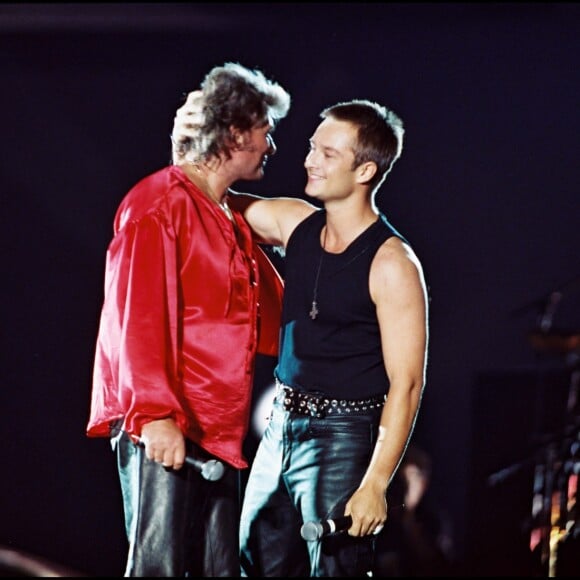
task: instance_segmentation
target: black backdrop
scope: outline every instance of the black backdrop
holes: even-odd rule
[[[580,6],[570,3],[391,3],[32,4],[0,5],[2,259],[1,440],[4,467],[0,483],[0,545],[27,551],[92,575],[120,575],[125,553],[119,492],[113,458],[105,441],[85,438],[94,343],[102,294],[104,256],[117,203],[132,183],[169,161],[172,118],[185,93],[198,85],[209,68],[231,59],[261,69],[291,91],[294,106],[275,134],[279,152],[270,162],[263,182],[238,186],[257,193],[302,195],[305,179],[302,162],[321,108],[343,99],[370,98],[391,106],[406,121],[405,149],[377,200],[390,219],[413,243],[424,264],[432,298],[428,383],[414,439],[434,457],[433,497],[453,516],[458,559],[469,576],[483,567],[474,547],[483,541],[482,525],[512,528],[514,545],[521,545],[521,510],[504,509],[500,521],[482,522],[473,501],[493,502],[495,496],[480,488],[488,472],[518,461],[534,447],[534,427],[516,411],[532,405],[536,391],[518,387],[516,408],[506,416],[502,397],[514,401],[509,389],[514,368],[533,379],[540,364],[568,373],[569,355],[537,353],[527,337],[552,292],[562,290],[552,327],[579,331],[578,84]],[[496,445],[507,451],[495,462],[482,461],[479,435],[501,421],[509,425]],[[508,558],[493,547],[484,555],[486,571],[500,571]],[[257,388],[268,387],[270,360],[260,363]],[[531,482],[518,473],[521,482],[512,493],[527,496]],[[503,396],[480,399],[481,390],[498,386]],[[500,373],[499,383],[477,379],[489,371]]]

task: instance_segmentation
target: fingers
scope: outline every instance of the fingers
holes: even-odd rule
[[[171,135],[173,163],[176,164],[185,160],[191,160],[189,154],[194,157],[202,152],[201,150],[203,139],[201,132],[204,123],[203,106],[203,92],[198,90],[189,93],[184,104],[175,113],[173,129]]]
[[[178,444],[166,447],[158,447],[150,452],[150,459],[166,468],[179,470],[184,464],[185,454],[184,446],[179,443]]]
[[[177,109],[173,124],[180,127],[188,127],[192,128],[199,127],[203,124],[203,92],[198,90],[189,93],[184,104],[179,108]]]
[[[143,426],[139,444],[145,448],[145,453],[147,458],[167,468],[179,469],[183,466],[185,459],[185,440],[179,428],[173,419],[152,420]]]
[[[164,468],[177,470],[184,466],[185,454],[179,445],[177,448],[158,448],[154,451],[147,454],[148,458],[164,467]]]
[[[354,537],[360,537],[370,535],[378,535],[383,530],[385,523],[377,519],[367,519],[366,517],[358,518],[353,517],[353,521],[351,526],[348,530],[348,534]]]
[[[358,532],[354,531],[357,529],[355,527],[351,527],[348,531],[348,534],[355,537],[360,537],[368,535],[377,535],[384,529],[384,524],[380,524],[375,526],[370,526],[366,528],[360,527]]]
[[[200,90],[194,90],[196,91],[191,91],[187,96],[185,103],[185,105],[189,105],[193,106],[193,105],[198,103],[203,97],[203,92]]]

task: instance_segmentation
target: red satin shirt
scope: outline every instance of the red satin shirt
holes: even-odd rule
[[[169,166],[143,179],[132,188],[120,204],[114,222],[114,236],[107,250],[104,297],[96,348],[90,414],[86,432],[89,437],[109,437],[111,422],[123,418],[123,429],[133,436],[140,436],[143,424],[154,419],[173,417],[185,435],[216,456],[237,468],[248,467],[241,446],[248,431],[255,353],[277,355],[283,282],[265,254],[252,240],[251,231],[241,215],[234,210],[235,228],[224,212],[188,179],[178,166]]]

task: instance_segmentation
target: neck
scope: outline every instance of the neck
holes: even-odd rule
[[[356,238],[372,224],[378,219],[378,214],[369,207],[364,210],[359,212],[343,211],[328,211],[327,207],[326,224],[324,231],[324,248],[327,252],[334,253],[340,253]]]
[[[224,185],[217,172],[212,170],[207,164],[182,164],[181,168],[191,182],[195,184],[207,197],[221,209],[229,220],[235,223],[232,212],[227,204],[227,197],[228,187]]]
[[[220,206],[225,202],[225,198],[228,190],[229,184],[224,183],[218,172],[213,169],[206,163],[201,163],[195,164],[187,163],[180,166],[188,178],[214,202]]]

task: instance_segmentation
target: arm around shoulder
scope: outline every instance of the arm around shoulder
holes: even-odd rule
[[[231,207],[241,212],[260,242],[285,247],[290,236],[296,226],[313,212],[319,210],[316,206],[302,199],[290,197],[276,197],[270,198],[239,192],[230,192],[228,200]]]

